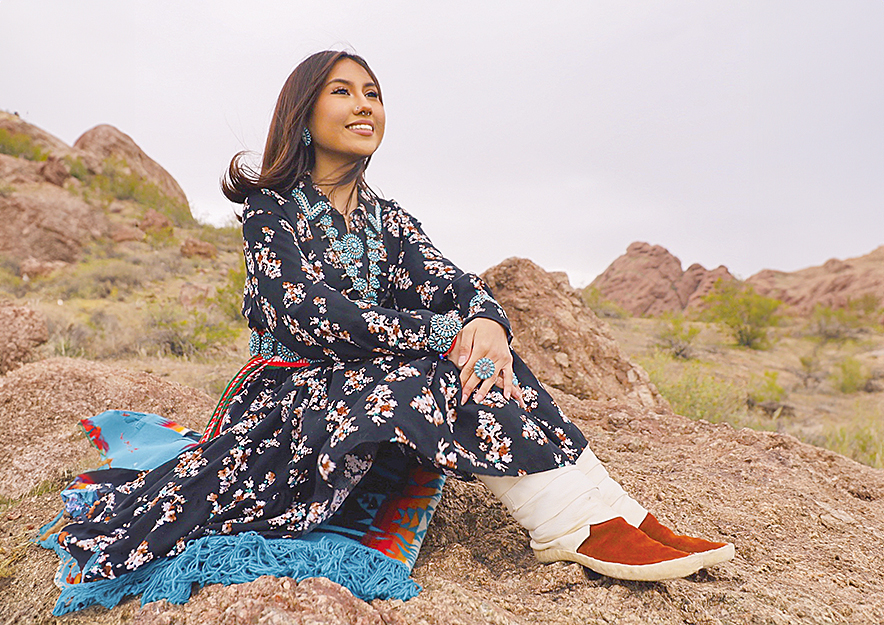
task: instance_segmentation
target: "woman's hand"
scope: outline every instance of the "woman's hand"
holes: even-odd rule
[[[513,359],[507,340],[505,329],[498,322],[484,318],[475,318],[464,326],[457,338],[455,347],[447,357],[460,369],[460,380],[463,390],[462,403],[466,403],[478,386],[475,402],[481,402],[494,383],[503,389],[504,397],[508,400],[514,396],[522,405],[521,390],[513,384]],[[483,381],[474,373],[475,362],[484,357],[493,361],[495,367],[493,376]]]

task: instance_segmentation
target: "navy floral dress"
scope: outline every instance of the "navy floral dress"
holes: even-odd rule
[[[83,568],[94,554],[98,555],[83,572],[83,582],[115,578],[158,558],[182,552],[189,541],[203,536],[255,531],[267,537],[295,537],[309,531],[335,512],[371,466],[381,444],[397,444],[422,461],[464,479],[473,474],[512,476],[546,470],[574,462],[587,443],[581,433],[563,414],[517,355],[514,364],[526,407],[505,398],[496,385],[479,404],[472,399],[462,404],[458,368],[439,355],[451,345],[451,329],[476,317],[494,319],[511,332],[507,317],[480,278],[463,272],[441,255],[412,216],[394,202],[362,196],[348,224],[307,178],[285,196],[270,190],[249,196],[243,210],[244,254],[247,274],[243,311],[253,331],[252,351],[270,358],[301,362],[301,367],[265,367],[248,376],[228,405],[218,435],[153,470],[135,476],[104,496],[84,521],[66,526],[58,538]]]

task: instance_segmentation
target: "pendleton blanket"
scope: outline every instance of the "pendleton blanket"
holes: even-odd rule
[[[267,539],[253,532],[235,535],[209,536],[194,540],[177,556],[159,559],[132,573],[112,579],[80,584],[80,570],[73,556],[59,545],[57,529],[68,520],[80,517],[113,486],[134,478],[139,472],[148,470],[199,444],[200,434],[154,414],[113,410],[80,422],[102,459],[98,469],[80,475],[61,493],[64,509],[55,520],[41,528],[40,544],[55,551],[62,558],[55,582],[63,591],[54,611],[58,615],[99,604],[110,608],[127,596],[141,595],[143,604],[161,599],[180,604],[188,600],[194,583],[200,586],[213,583],[231,584],[251,581],[263,575],[286,576],[299,580],[320,575],[341,584],[362,599],[387,598],[410,599],[421,588],[409,577],[435,508],[441,496],[445,476],[390,448],[387,452],[379,453],[372,467],[334,516],[308,535],[295,539]]]

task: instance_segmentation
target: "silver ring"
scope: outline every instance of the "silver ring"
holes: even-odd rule
[[[514,371],[512,378],[512,382],[513,386],[519,386],[519,381],[517,376]]]
[[[474,372],[477,377],[482,380],[486,380],[492,377],[495,372],[495,364],[490,358],[484,357],[476,361],[474,368]]]

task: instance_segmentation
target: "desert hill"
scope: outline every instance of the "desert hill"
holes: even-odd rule
[[[710,271],[696,263],[683,271],[680,260],[663,247],[637,241],[628,246],[626,253],[617,258],[590,284],[604,297],[635,316],[650,316],[696,309],[718,279],[735,279],[725,266]],[[830,259],[822,265],[793,272],[764,270],[748,278],[745,283],[753,286],[758,293],[781,300],[786,304],[792,314],[806,315],[819,305],[839,309],[865,296],[884,298],[884,245],[863,256],[846,260]]]

